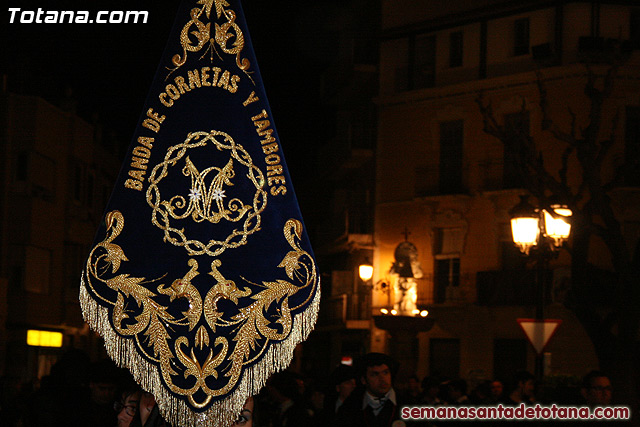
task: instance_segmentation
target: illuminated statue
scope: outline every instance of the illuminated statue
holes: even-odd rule
[[[395,259],[390,271],[391,274],[397,274],[399,278],[395,281],[394,292],[394,308],[400,315],[413,315],[415,310],[417,310],[417,284],[415,280],[424,276],[418,259],[418,255],[416,247],[408,241],[404,241],[398,245],[394,253]]]

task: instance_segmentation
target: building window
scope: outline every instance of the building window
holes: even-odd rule
[[[636,106],[626,106],[625,131],[625,159],[626,165],[624,169],[624,179],[626,185],[635,186],[640,186],[640,107]]]
[[[432,87],[435,85],[436,56],[436,39],[435,35],[422,35],[414,35],[407,38],[395,40],[385,44],[387,50],[392,51],[395,59],[394,82],[394,88],[396,92]]]
[[[410,74],[409,79],[410,85],[409,89],[416,89],[432,87],[435,85],[436,46],[436,37],[433,35],[429,36],[419,35],[413,39],[412,47],[410,51]]]
[[[435,254],[434,289],[434,299],[436,303],[443,303],[449,301],[455,301],[460,299],[460,254],[464,251],[465,233],[466,231],[464,227],[450,227],[446,228],[439,228],[434,230],[434,240],[433,253]]]
[[[463,120],[454,120],[440,123],[440,145],[439,168],[439,192],[442,194],[458,194],[463,192],[462,176],[463,154]]]
[[[451,68],[455,67],[459,67],[463,65],[463,35],[462,31],[458,31],[450,33],[449,58],[449,65]]]
[[[382,48],[390,55],[390,60],[389,62],[393,64],[393,87],[395,92],[402,92],[408,90],[409,86],[409,38],[404,38],[400,39],[392,40],[383,44]]]
[[[632,46],[636,48],[636,49],[640,48],[640,9],[632,9],[630,12],[630,16],[629,29],[630,39],[632,43]]]
[[[453,301],[459,299],[460,279],[460,260],[459,256],[451,255],[440,255],[436,257],[435,263],[434,286],[435,293],[434,298],[436,303],[443,303],[447,301]]]
[[[529,23],[529,18],[523,18],[517,19],[514,23],[514,56],[525,55],[529,53],[529,30],[530,32]]]
[[[34,194],[46,201],[53,201],[55,196],[56,174],[56,164],[54,160],[39,153],[35,152],[30,157],[31,164],[30,167],[29,179],[31,183]]]
[[[77,158],[72,163],[73,178],[71,181],[73,200],[77,202],[80,205],[90,209],[94,207],[95,192],[96,184],[96,173],[87,165]]]
[[[462,227],[452,227],[450,228],[440,228],[436,230],[435,237],[436,235],[435,242],[434,253],[438,255],[457,255],[463,252],[465,239],[465,229]]]
[[[522,172],[518,166],[519,160],[519,153],[523,146],[523,139],[529,136],[529,111],[506,114],[504,120],[505,131],[507,138],[508,144],[503,144],[504,148],[503,157],[503,188],[522,188],[524,183]]]
[[[431,376],[443,378],[458,378],[460,375],[460,339],[436,338],[431,338],[429,341],[430,354],[429,355],[429,372]]]
[[[29,156],[27,152],[21,152],[16,155],[15,170],[15,180],[19,182],[26,182],[28,179],[28,172]]]

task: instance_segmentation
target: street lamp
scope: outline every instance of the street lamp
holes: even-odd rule
[[[522,252],[528,255],[531,248],[537,244],[538,239],[540,232],[540,218],[539,214],[533,206],[527,202],[528,196],[521,196],[520,203],[515,206],[510,212],[511,218],[511,225],[513,241],[519,248]]]
[[[529,203],[527,195],[522,195],[519,203],[510,211],[512,235],[514,242],[524,254],[529,255],[532,249],[536,258],[537,274],[536,315],[536,322],[542,323],[544,319],[544,307],[546,283],[546,273],[550,259],[556,257],[560,248],[570,235],[571,227],[569,220],[572,214],[571,210],[564,205],[554,204],[549,206],[550,210],[536,208]],[[538,381],[543,378],[543,355],[536,352],[535,376]]]
[[[554,204],[550,206],[552,213],[545,209],[537,209],[528,202],[528,195],[522,195],[519,203],[510,211],[512,235],[514,243],[519,247],[522,252],[528,255],[531,248],[542,246],[548,247],[552,251],[558,250],[568,238],[571,230],[571,226],[568,220],[571,216],[572,212],[568,207],[558,204]]]
[[[359,265],[358,270],[359,278],[363,281],[364,285],[368,292],[375,291],[380,291],[387,295],[388,299],[390,298],[390,288],[389,284],[387,280],[379,280],[375,283],[372,283],[371,280],[373,276],[373,266],[367,262],[363,264]],[[368,294],[367,299],[368,297],[369,312],[371,308],[372,299],[372,295]],[[390,301],[388,303],[390,306]]]
[[[362,281],[366,282],[370,280],[372,278],[373,274],[373,266],[369,264],[363,264],[359,266],[359,276]]]

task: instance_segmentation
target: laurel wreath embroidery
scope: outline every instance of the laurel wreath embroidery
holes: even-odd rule
[[[155,166],[149,177],[149,187],[146,194],[147,202],[152,209],[151,222],[163,231],[165,241],[177,246],[183,246],[190,255],[201,255],[218,256],[226,250],[246,244],[248,237],[260,229],[261,215],[267,204],[267,194],[263,188],[265,181],[262,171],[254,165],[252,159],[245,149],[226,133],[217,131],[190,133],[184,142],[169,148],[163,161]],[[230,153],[230,159],[224,168],[212,167],[199,172],[187,155],[182,170],[183,175],[191,178],[190,194],[186,197],[182,195],[175,195],[165,201],[161,195],[160,184],[169,174],[170,168],[179,162],[189,150],[208,146]],[[235,228],[226,236],[203,241],[188,237],[182,225],[173,223],[189,217],[198,222],[208,221],[215,224],[222,220],[239,223],[243,219],[239,228]],[[234,161],[246,168],[246,174],[241,175],[249,180],[255,189],[252,200],[246,203],[238,198],[231,198],[227,204],[224,203],[225,193],[224,187],[233,185],[231,180],[236,174],[233,168]],[[208,184],[206,175],[215,175]]]

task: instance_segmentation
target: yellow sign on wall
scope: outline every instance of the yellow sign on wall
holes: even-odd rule
[[[60,332],[47,331],[39,330],[27,330],[27,344],[31,346],[48,347],[62,347],[63,339],[63,334]]]

